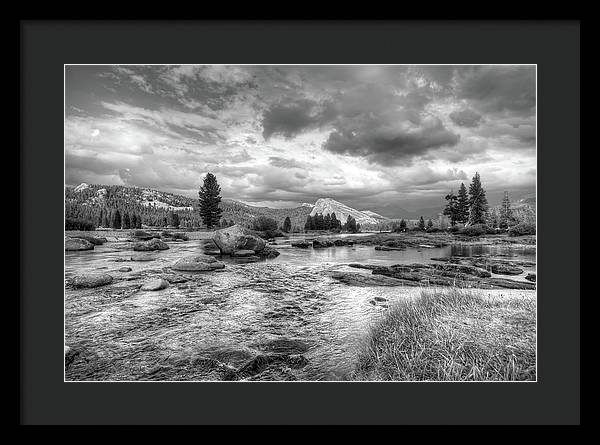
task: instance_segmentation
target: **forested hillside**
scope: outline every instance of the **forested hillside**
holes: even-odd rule
[[[111,223],[111,216],[117,209],[121,215],[136,215],[140,217],[144,226],[164,227],[171,224],[170,212],[178,214],[180,227],[193,227],[198,228],[203,226],[198,210],[199,203],[197,199],[150,189],[134,187],[82,184],[76,187],[65,187],[65,217],[90,221],[97,227],[109,227]],[[223,210],[222,221],[228,224],[233,223],[251,227],[254,219],[259,216],[265,216],[275,219],[280,227],[289,215],[293,229],[301,230],[312,207],[304,206],[288,209],[276,209],[250,206],[235,200],[223,199],[220,206]]]

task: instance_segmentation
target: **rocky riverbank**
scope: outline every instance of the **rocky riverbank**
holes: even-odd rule
[[[517,268],[521,274],[523,270],[513,265],[509,261],[496,263],[492,261],[487,263],[477,257],[463,261],[469,264],[459,264],[448,261],[443,264],[430,264],[418,263],[383,266],[364,264],[349,264],[348,266],[353,268],[370,270],[371,274],[340,271],[334,271],[330,273],[331,277],[345,284],[356,286],[406,286],[410,287],[425,286],[435,286],[488,289],[510,289],[535,290],[535,278],[529,278],[529,282],[519,281],[506,278],[493,277],[488,268],[511,275]]]

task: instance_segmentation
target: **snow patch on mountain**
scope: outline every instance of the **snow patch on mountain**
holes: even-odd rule
[[[74,192],[80,192],[88,188],[89,188],[89,184],[85,183],[82,183],[80,184],[74,188]]]

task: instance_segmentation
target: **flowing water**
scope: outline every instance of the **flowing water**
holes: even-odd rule
[[[197,241],[169,243],[171,249],[153,253],[154,260],[142,262],[115,262],[132,257],[131,243],[108,243],[86,252],[65,252],[65,278],[82,273],[109,273],[116,279],[113,284],[93,289],[78,290],[67,288],[65,295],[65,344],[80,352],[79,358],[66,372],[66,380],[215,380],[215,374],[200,366],[193,366],[194,361],[209,358],[237,367],[261,352],[275,351],[280,344],[291,346],[294,352],[304,354],[309,364],[293,372],[299,380],[343,380],[353,368],[357,353],[368,327],[385,309],[369,302],[375,297],[382,297],[390,301],[415,294],[419,288],[383,287],[354,287],[342,284],[327,275],[333,270],[361,270],[347,268],[348,262],[385,265],[431,261],[432,257],[483,254],[507,256],[520,260],[535,261],[535,248],[513,248],[459,244],[441,248],[408,249],[403,251],[375,251],[373,246],[361,245],[315,249],[291,248],[287,239],[286,244],[274,246],[282,253],[278,258],[251,263],[223,259],[227,266],[223,271],[204,273],[174,273],[167,268],[182,256],[203,253]],[[178,277],[168,288],[160,291],[139,291],[140,283],[166,274]],[[525,269],[525,273],[512,279],[521,279],[536,267]],[[132,267],[132,272],[118,272],[122,266]]]

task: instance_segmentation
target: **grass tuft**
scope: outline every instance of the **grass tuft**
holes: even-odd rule
[[[536,313],[535,300],[526,298],[489,298],[471,290],[454,288],[442,290],[425,290],[418,298],[403,300],[392,306],[377,323],[371,326],[370,331],[359,355],[357,366],[351,378],[355,380],[468,381],[503,381],[536,380]]]

